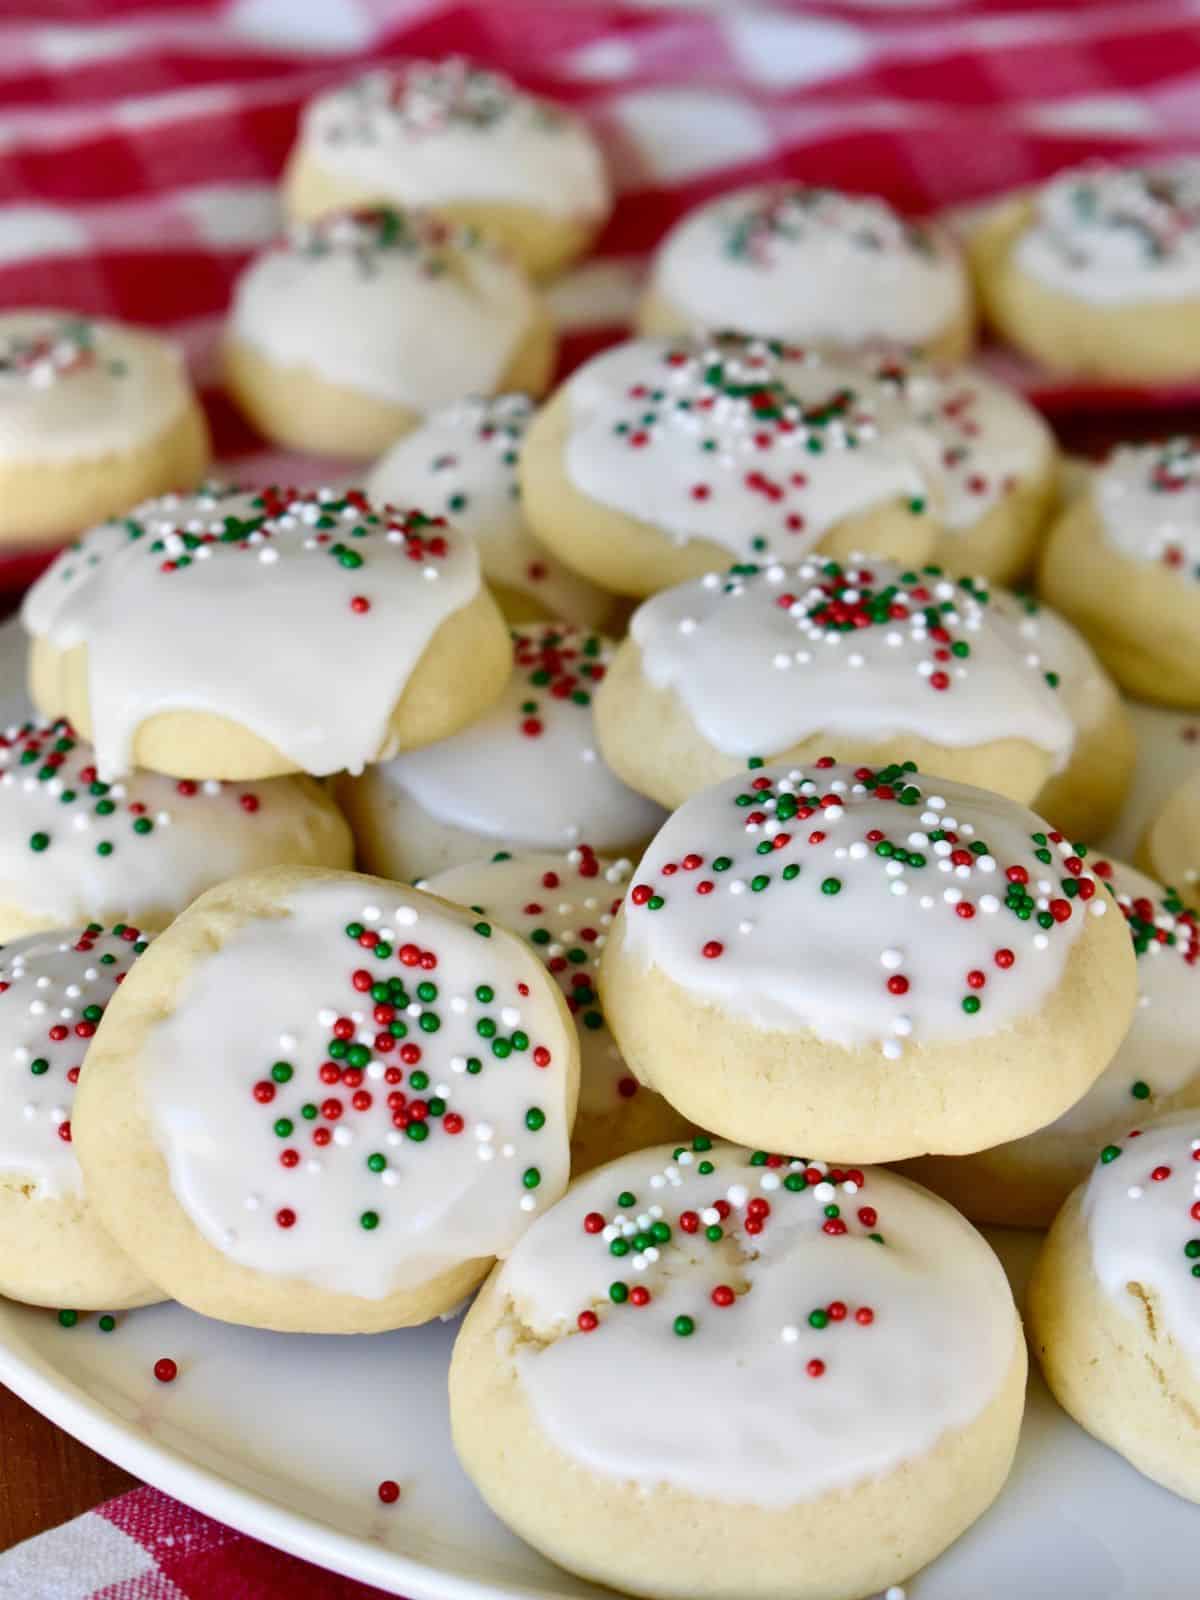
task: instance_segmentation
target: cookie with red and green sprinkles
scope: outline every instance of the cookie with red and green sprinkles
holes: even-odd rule
[[[239,873],[280,864],[349,867],[354,845],[347,825],[329,794],[304,777],[283,777],[242,784],[174,779],[141,770],[109,783],[100,778],[95,750],[63,719],[13,725],[0,732],[0,939],[71,925],[92,916],[160,928],[207,888]]]
[[[0,1294],[39,1305],[88,1309],[114,1309],[145,1304],[163,1298],[151,1281],[118,1246],[102,1226],[86,1193],[73,1142],[73,1106],[80,1074],[90,1058],[93,1038],[113,997],[148,944],[138,927],[120,922],[108,928],[97,922],[73,929],[59,929],[16,940],[0,948]]]
[[[1135,1007],[1135,956],[1124,927],[1083,845],[1071,842],[1028,809],[994,793],[919,773],[911,763],[852,767],[821,758],[803,768],[782,763],[755,768],[691,797],[664,825],[638,865],[602,959],[600,986],[608,1022],[634,1074],[704,1128],[742,1139],[755,1130],[799,1135],[828,1158],[886,1160],[978,1150],[1030,1132],[1068,1109],[1099,1076],[1121,1041]]]
[[[578,1038],[558,987],[530,947],[483,914],[383,880],[308,869],[280,869],[243,877],[207,893],[173,924],[111,1008],[100,1054],[84,1080],[74,1119],[75,1144],[94,1204],[115,1238],[174,1299],[223,1320],[293,1331],[366,1332],[419,1323],[453,1309],[566,1187],[579,1077]]]
[[[589,1579],[644,1596],[763,1596],[773,1600],[823,1600],[877,1593],[924,1566],[986,1509],[1007,1476],[1023,1407],[1026,1351],[1007,1278],[988,1244],[946,1203],[887,1171],[728,1145],[703,1137],[634,1153],[586,1175],[528,1231],[475,1300],[456,1342],[450,1373],[451,1423],[459,1460],[495,1513],[560,1565]]]

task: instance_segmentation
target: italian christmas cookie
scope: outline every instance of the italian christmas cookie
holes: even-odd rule
[[[642,603],[597,697],[596,726],[606,760],[627,783],[671,808],[693,793],[763,760],[805,762],[824,754],[871,766],[911,758],[926,769],[1030,803],[1050,776],[1068,764],[1076,732],[1055,678],[1018,640],[1006,615],[994,612],[986,586],[971,579],[951,579],[938,567],[905,568],[898,563],[861,557],[842,563],[818,555],[793,566],[746,564],[665,590]]]
[[[110,1000],[146,944],[137,927],[119,923],[110,930],[95,922],[79,930],[59,930],[17,940],[0,951],[0,1294],[35,1304],[83,1309],[117,1309],[151,1303],[163,1296],[104,1231],[90,1205],[72,1143],[72,1106],[81,1070],[89,1056],[91,1040]]]
[[[1089,491],[1072,500],[1051,530],[1040,561],[1039,588],[1045,598],[1084,632],[1125,692],[1155,703],[1188,707],[1200,704],[1200,669],[1193,646],[1200,623],[1200,444],[1194,439],[1176,436],[1165,443],[1120,446],[1092,477]]]
[[[97,528],[61,555],[25,596],[21,617],[32,638],[29,691],[40,712],[68,718],[94,745],[99,776],[108,782],[136,765],[182,778],[252,780],[301,770],[324,776],[454,733],[493,703],[509,673],[509,640],[495,601],[481,582],[475,543],[435,516],[377,508],[359,491],[209,488],[192,497],[167,496]]]
[[[1032,1345],[1054,1397],[1082,1427],[1125,1457],[1138,1470],[1186,1499],[1200,1501],[1200,1446],[1194,1420],[1200,1409],[1200,1171],[1200,1112],[1191,1108],[1134,1128],[1102,1150],[1087,1180],[1069,1198],[1050,1231],[1032,1276],[1027,1307]]]
[[[1126,865],[1095,859],[1090,870],[1108,886],[1127,923],[1137,960],[1138,996],[1131,1027],[1102,1075],[1080,1101],[1049,1125],[1017,1141],[971,1155],[951,1158],[929,1157],[906,1164],[909,1174],[937,1191],[975,1221],[1041,1227],[1048,1226],[1072,1189],[1087,1176],[1098,1149],[1120,1139],[1134,1119],[1150,1117],[1184,1107],[1200,1107],[1200,932],[1195,913],[1185,907],[1177,894]]]
[[[990,211],[965,237],[983,313],[999,334],[1036,361],[1053,370],[1110,380],[1154,383],[1191,380],[1200,368],[1200,159],[1181,157],[1138,168],[1124,169],[1097,163],[1059,173],[1038,192],[1020,195]]]
[[[884,199],[791,182],[754,187],[723,194],[688,213],[667,233],[654,258],[647,292],[637,315],[641,333],[675,335],[697,329],[736,329],[744,333],[828,347],[853,348],[884,339],[954,363],[965,358],[973,338],[972,293],[965,262],[954,239],[936,225],[903,218]]]
[[[894,1160],[925,1153],[957,1154],[987,1148],[1040,1127],[1079,1100],[1111,1059],[1133,1014],[1135,959],[1125,928],[1083,853],[1029,810],[990,792],[918,774],[910,764],[851,768],[822,758],[804,768],[778,764],[725,781],[688,799],[660,830],[638,866],[601,961],[601,994],[610,1027],[633,1073],[695,1122],[731,1138],[770,1128],[797,1147],[796,1131],[832,1159]]]
[[[54,310],[17,310],[0,313],[0,543],[58,542],[150,495],[194,486],[209,461],[209,432],[179,349],[162,336],[118,322]]]
[[[453,1309],[568,1184],[568,1145],[578,1093],[578,1044],[561,992],[527,945],[476,913],[383,880],[307,869],[276,869],[219,886],[202,897],[161,937],[109,1008],[77,1097],[72,1129],[89,1194],[103,1222],[150,1278],[191,1308],[220,1319],[287,1331],[367,1332],[423,1322]]]
[[[1138,859],[1146,870],[1175,887],[1192,902],[1200,901],[1200,772],[1196,772],[1175,789],[1147,826],[1138,849]]]
[[[535,276],[553,275],[585,253],[611,210],[611,194],[602,154],[584,123],[561,107],[519,90],[508,77],[452,57],[373,71],[316,97],[307,107],[282,180],[284,204],[294,217],[309,219],[346,206],[373,203],[428,206],[499,241]]]
[[[735,561],[796,560],[817,548],[837,557],[865,548],[904,561],[925,559],[940,531],[941,449],[929,429],[914,418],[901,385],[876,375],[870,364],[831,360],[781,344],[726,335],[714,341],[637,339],[604,351],[579,369],[540,412],[529,429],[518,467],[525,512],[534,533],[574,568],[609,590],[640,597]]]
[[[701,1137],[687,1145],[639,1151],[586,1176],[528,1232],[478,1296],[456,1341],[450,1372],[451,1423],[459,1460],[495,1513],[556,1563],[590,1580],[658,1600],[858,1600],[907,1578],[957,1538],[993,1501],[1009,1472],[1024,1404],[1026,1349],[1004,1271],[984,1240],[948,1205],[894,1174],[736,1148]]]
[[[266,438],[290,448],[351,458],[373,458],[433,412],[470,394],[515,389],[541,393],[549,382],[555,358],[555,335],[539,299],[519,268],[477,234],[430,213],[379,207],[292,225],[284,241],[255,258],[237,281],[224,347],[225,382],[242,411]]]
[[[242,784],[173,779],[143,770],[109,783],[100,779],[94,750],[62,719],[16,725],[0,733],[0,940],[77,925],[93,914],[108,922],[122,921],[160,929],[209,886],[244,872],[275,865],[294,864],[345,868],[353,865],[353,844],[347,823],[323,788],[305,777],[287,777]]]
[[[596,988],[598,963],[628,880],[631,864],[598,857],[585,845],[566,854],[534,853],[507,855],[452,868],[420,883],[419,887],[479,912],[527,940],[557,980],[578,1030],[581,1060],[579,1108],[572,1138],[572,1169],[575,1174],[638,1148],[693,1134],[689,1125],[661,1096],[642,1088],[628,1070],[606,1024]]]
[[[477,541],[484,576],[508,619],[516,622],[552,617],[585,627],[603,626],[614,610],[614,598],[578,575],[536,540],[530,532],[521,506],[516,471],[518,452],[535,407],[528,396],[510,393],[491,399],[472,397],[433,415],[416,430],[394,444],[365,480],[371,498],[397,506],[418,506],[441,514]]]
[[[662,808],[621,782],[597,750],[592,700],[611,659],[613,644],[601,636],[552,624],[528,624],[513,630],[515,669],[496,706],[455,736],[376,764],[339,784],[338,796],[354,831],[360,864],[382,875],[406,881],[473,861],[501,849],[565,850],[583,843],[608,854],[636,855],[664,819]]]

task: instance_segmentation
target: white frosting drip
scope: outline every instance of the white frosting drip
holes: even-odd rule
[[[144,719],[161,712],[192,710],[224,715],[268,740],[304,770],[319,774],[360,769],[380,748],[393,707],[437,627],[479,592],[479,558],[473,542],[449,531],[439,519],[403,519],[374,512],[364,498],[319,491],[300,494],[213,489],[188,498],[171,496],[145,503],[123,520],[103,525],[60,556],[28,593],[21,614],[26,629],[61,650],[87,644],[92,730],[102,777],[128,771],[134,734]]]
[[[941,234],[900,217],[882,198],[850,196],[834,190],[789,184],[760,186],[723,195],[689,213],[669,232],[655,260],[651,288],[698,327],[739,329],[748,333],[805,342],[855,345],[882,338],[913,346],[935,337],[965,313],[968,296],[966,273],[957,249]]]
[[[1035,657],[1022,648],[1006,618],[995,620],[983,584],[948,579],[936,568],[910,569],[886,560],[862,557],[840,566],[815,558],[794,566],[771,564],[753,573],[712,574],[659,593],[640,606],[630,623],[646,679],[658,689],[672,689],[704,738],[724,754],[771,756],[819,732],[875,739],[910,733],[955,749],[1007,738],[1024,739],[1065,765],[1075,737],[1072,721]]]
[[[304,112],[301,147],[325,173],[373,193],[408,204],[436,206],[448,202],[492,202],[524,205],[557,216],[597,219],[607,214],[611,200],[601,153],[583,123],[559,107],[518,91],[508,78],[451,58],[437,63],[418,62],[401,69],[376,70],[315,98]]]
[[[232,333],[277,365],[309,370],[325,380],[425,415],[470,393],[494,391],[538,312],[535,294],[518,268],[468,231],[421,212],[361,211],[293,225],[285,242],[259,256],[237,280],[231,314]]]
[[[663,1484],[703,1499],[783,1508],[884,1475],[933,1449],[945,1432],[971,1424],[997,1395],[1017,1353],[1019,1330],[1006,1277],[991,1250],[962,1217],[934,1196],[882,1169],[839,1171],[801,1161],[755,1165],[744,1150],[703,1140],[695,1147],[644,1150],[588,1175],[521,1240],[501,1271],[497,1290],[508,1299],[525,1335],[512,1351],[522,1391],[551,1443],[585,1469],[653,1491]],[[614,1279],[650,1296],[648,1304],[610,1300]],[[642,1245],[657,1223],[669,1228],[669,1238]],[[630,1252],[615,1260],[610,1241],[630,1239]],[[843,1232],[830,1231],[829,1205],[839,1208]],[[591,1332],[578,1332],[580,1312],[599,1320]],[[799,1193],[785,1187],[807,1168],[810,1176]],[[715,1304],[713,1290],[733,1290],[732,1304]],[[606,1226],[593,1234],[584,1223],[590,1212]],[[710,1221],[724,1236],[714,1243],[705,1232]],[[691,1320],[691,1334],[677,1333],[679,1317]],[[679,1219],[689,1215],[699,1225],[690,1233]]]
[[[0,461],[59,461],[124,453],[144,445],[168,429],[182,412],[191,394],[181,352],[172,342],[145,330],[61,311],[23,310],[0,314]]]
[[[77,1080],[102,1011],[145,944],[130,927],[130,939],[92,925],[86,929],[39,934],[12,942],[0,951],[0,1175],[34,1184],[39,1199],[56,1200],[84,1194],[82,1174],[71,1143],[71,1116]]]
[[[1092,475],[1091,491],[1104,540],[1127,559],[1160,564],[1183,579],[1194,582],[1200,575],[1200,451],[1195,440],[1178,436],[1165,444],[1125,445],[1116,449],[1102,468]]]
[[[300,1277],[326,1290],[377,1300],[466,1261],[508,1252],[531,1220],[563,1194],[568,1178],[568,1136],[574,1105],[573,1039],[564,1028],[545,974],[529,950],[466,913],[393,885],[389,901],[370,905],[371,881],[347,877],[296,890],[282,907],[286,915],[249,922],[193,968],[169,1015],[151,1030],[136,1061],[152,1135],[168,1164],[173,1192],[187,1215],[215,1250],[264,1274]],[[370,994],[355,988],[357,971],[401,989],[381,1010],[404,1029],[394,1038]],[[384,958],[345,932],[360,924],[391,952]],[[403,952],[415,949],[436,957],[434,965],[406,964]],[[405,1118],[430,1130],[420,1143],[395,1121]],[[351,1081],[330,1082],[321,1065],[351,1072]],[[526,1124],[531,1110],[545,1114],[537,1129]],[[274,1088],[266,1101],[255,1097],[257,1084]],[[283,1083],[274,1065],[292,1069]]]
[[[1087,913],[1104,914],[1107,897],[1064,840],[1027,809],[981,789],[888,768],[883,799],[843,764],[799,770],[779,763],[723,782],[690,798],[662,827],[637,868],[625,904],[625,949],[701,999],[764,1029],[805,1030],[847,1048],[878,1046],[889,1058],[902,1055],[905,1041],[936,1042],[990,1036],[1036,1011],[1058,983]],[[1031,915],[1024,921],[1006,903],[1008,895],[1027,897]],[[1007,878],[1012,869],[1027,876],[1024,888]]]

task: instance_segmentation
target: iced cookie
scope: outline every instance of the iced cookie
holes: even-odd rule
[[[1052,528],[1041,558],[1038,587],[1046,599],[1082,630],[1123,689],[1140,698],[1161,704],[1190,707],[1200,704],[1200,662],[1194,645],[1200,625],[1200,442],[1178,436],[1164,443],[1121,446],[1092,477],[1090,491],[1075,498]]]
[[[1138,859],[1145,869],[1176,888],[1191,902],[1200,904],[1200,772],[1196,772],[1175,789],[1147,826],[1138,849]]]
[[[926,558],[940,530],[940,448],[928,429],[915,421],[900,385],[878,377],[870,364],[827,359],[776,343],[723,336],[715,341],[636,339],[602,352],[573,374],[532,422],[518,470],[526,514],[534,533],[583,575],[618,593],[643,596],[735,561],[797,560],[816,548],[838,557],[863,548],[904,561]]]
[[[599,858],[585,845],[566,854],[536,853],[506,856],[453,868],[420,883],[421,888],[474,910],[524,938],[556,978],[578,1029],[581,1057],[579,1109],[572,1138],[572,1171],[577,1173],[644,1146],[691,1135],[694,1130],[661,1096],[642,1088],[628,1070],[606,1025],[595,985],[600,956],[629,878],[630,864]]]
[[[1200,159],[1181,156],[1142,168],[1123,169],[1098,163],[1061,172],[1036,193],[1018,196],[994,209],[966,238],[982,312],[999,334],[1036,361],[1053,370],[1109,380],[1154,383],[1192,380],[1200,368]]]
[[[992,1146],[1042,1126],[1080,1099],[1111,1059],[1133,1014],[1135,958],[1122,920],[1076,848],[1027,809],[999,796],[894,765],[878,770],[836,765],[821,759],[803,769],[780,764],[725,781],[692,797],[665,823],[639,864],[602,958],[600,988],[608,1023],[633,1073],[702,1127],[745,1141],[755,1129],[797,1149],[800,1138],[832,1159],[893,1160],[924,1153],[958,1154]]]
[[[358,459],[372,459],[427,415],[470,394],[515,389],[541,393],[550,381],[555,355],[555,336],[537,295],[518,267],[475,233],[426,212],[377,208],[292,225],[284,241],[255,258],[237,281],[224,347],[225,382],[241,409],[264,437],[290,448]]]
[[[105,1232],[89,1204],[72,1142],[72,1106],[81,1069],[89,1056],[91,1039],[110,1000],[146,944],[136,927],[120,924],[109,930],[94,922],[81,929],[45,933],[18,940],[0,951],[0,1294],[39,1305],[77,1309],[114,1309],[147,1304],[163,1296]]]
[[[1008,1281],[989,1246],[959,1214],[920,1188],[883,1170],[843,1169],[700,1140],[645,1150],[587,1175],[528,1232],[481,1292],[458,1335],[450,1372],[451,1423],[459,1461],[497,1515],[550,1559],[584,1578],[656,1600],[859,1600],[909,1578],[961,1534],[991,1504],[1008,1474],[1023,1410],[1026,1352]]]
[[[661,592],[641,604],[597,697],[596,725],[605,759],[628,784],[672,809],[698,790],[765,760],[805,763],[827,753],[847,762],[879,765],[910,758],[925,769],[1030,803],[1052,773],[1067,766],[1076,734],[1057,681],[1020,642],[1007,616],[994,612],[987,588],[971,579],[952,580],[936,567],[911,568],[865,556],[842,563],[816,556],[794,566],[745,564]]]
[[[308,106],[283,178],[283,201],[292,215],[305,220],[345,206],[372,203],[429,206],[500,241],[535,276],[552,275],[586,252],[612,207],[602,153],[583,122],[563,108],[519,90],[509,78],[453,57],[374,71],[318,96]]]
[[[191,487],[201,478],[209,459],[209,437],[204,415],[192,391],[181,352],[173,343],[145,329],[62,311],[19,310],[0,313],[0,543],[58,542],[150,495]]]
[[[506,394],[490,400],[474,397],[442,410],[393,446],[367,476],[366,489],[371,498],[400,507],[415,506],[441,514],[478,543],[483,574],[508,619],[515,622],[554,617],[584,627],[602,626],[614,611],[613,597],[573,572],[530,534],[520,501],[516,470],[518,451],[534,409],[527,395]]]
[[[1124,1456],[1139,1471],[1183,1497],[1200,1502],[1200,1441],[1195,1420],[1200,1411],[1200,1140],[1200,1112],[1192,1108],[1134,1129],[1102,1150],[1087,1181],[1070,1197],[1051,1229],[1033,1273],[1028,1301],[1031,1343],[1055,1398],[1083,1428]]]
[[[1137,959],[1138,1003],[1127,1034],[1103,1074],[1078,1103],[1045,1128],[997,1148],[955,1158],[927,1158],[907,1164],[910,1175],[941,1193],[974,1221],[1047,1227],[1071,1190],[1087,1176],[1098,1149],[1122,1137],[1132,1121],[1185,1107],[1200,1107],[1200,937],[1196,914],[1184,907],[1178,895],[1128,866],[1104,860],[1093,860],[1090,869],[1108,885],[1127,922]]]
[[[454,1308],[568,1183],[568,1145],[578,1091],[578,1044],[561,994],[529,947],[478,914],[380,879],[302,869],[275,869],[219,886],[202,897],[159,938],[107,1012],[76,1101],[73,1134],[90,1196],[109,1231],[170,1295],[205,1315],[284,1331],[367,1332],[422,1322]]]
[[[353,864],[353,843],[345,821],[324,788],[301,776],[241,784],[174,779],[142,770],[110,784],[99,779],[94,750],[62,719],[11,727],[0,734],[0,940],[80,924],[91,916],[161,929],[202,891],[227,878],[268,866],[292,864],[346,868]]]
[[[665,817],[661,807],[623,784],[597,750],[592,698],[606,671],[614,646],[601,636],[551,624],[528,624],[513,631],[515,670],[495,707],[453,737],[372,766],[338,786],[339,799],[354,829],[360,865],[381,875],[407,881],[506,850],[565,850],[584,842],[600,853],[636,856]]]
[[[481,580],[476,545],[437,517],[377,509],[359,492],[210,489],[190,498],[166,497],[94,530],[62,554],[26,595],[21,617],[32,638],[29,691],[42,714],[67,717],[94,744],[100,777],[110,781],[135,765],[185,778],[256,779],[300,770],[323,776],[455,733],[494,702],[509,672],[510,646],[500,613]]]

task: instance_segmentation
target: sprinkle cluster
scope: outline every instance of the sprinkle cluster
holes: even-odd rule
[[[546,697],[590,712],[593,693],[605,675],[610,648],[600,635],[550,624],[530,627],[513,633],[515,669],[531,692],[519,702],[519,731],[524,738],[536,739],[542,735],[545,728],[543,702]]]
[[[1065,176],[1049,191],[1055,199],[1061,196],[1062,216],[1072,230],[1057,240],[1070,265],[1088,267],[1098,237],[1129,244],[1139,261],[1150,265],[1195,255],[1200,244],[1200,169],[1195,164],[1177,163],[1155,168],[1118,169],[1101,165]]]
[[[1127,1189],[1128,1199],[1137,1202],[1146,1192],[1146,1185],[1163,1184],[1172,1177],[1174,1170],[1170,1164],[1159,1163],[1133,1180]],[[1190,1140],[1190,1156],[1193,1164],[1191,1198],[1188,1215],[1193,1222],[1200,1224],[1200,1137]],[[1099,1161],[1101,1165],[1109,1165],[1123,1155],[1134,1151],[1133,1142],[1142,1136],[1143,1129],[1132,1129],[1126,1136],[1124,1144],[1109,1144],[1100,1151]],[[1196,1235],[1186,1240],[1182,1252],[1185,1264],[1189,1265],[1191,1277],[1200,1279],[1200,1227]]]
[[[458,424],[464,435],[464,451],[479,445],[495,456],[498,467],[505,471],[510,499],[520,498],[516,470],[520,446],[534,411],[533,401],[523,393],[508,393],[490,399],[471,398],[438,419],[447,426]],[[460,456],[452,451],[442,450],[428,460],[427,469],[431,477],[445,481],[457,478],[462,464]],[[470,498],[460,483],[455,483],[447,489],[444,512],[451,519],[469,508]],[[531,577],[545,576],[544,572],[530,573]]]
[[[95,325],[87,319],[72,317],[59,319],[32,330],[9,333],[0,343],[0,380],[22,381],[37,389],[49,388],[61,380],[95,368],[98,361],[95,342]],[[117,359],[108,359],[104,364],[106,372],[113,376],[124,376],[127,370],[125,363]]]
[[[1175,436],[1158,445],[1121,447],[1111,459],[1112,470],[1103,472],[1103,494],[1111,516],[1119,517],[1130,512],[1120,503],[1132,493],[1144,498],[1152,515],[1151,527],[1142,529],[1145,541],[1144,558],[1160,563],[1178,576],[1200,582],[1200,440],[1190,436]]]
[[[509,118],[518,104],[527,104],[535,127],[550,133],[560,128],[565,120],[552,104],[526,100],[507,76],[475,66],[462,57],[452,56],[439,61],[416,61],[401,69],[368,73],[348,86],[337,96],[338,117],[326,120],[322,131],[331,143],[377,144],[382,120],[388,133],[418,140],[456,129],[487,132]]]
[[[808,185],[787,185],[750,198],[736,211],[726,205],[717,211],[717,227],[721,249],[729,258],[766,269],[780,264],[779,245],[791,246],[834,234],[865,254],[906,253],[930,258],[935,252],[933,241],[925,227],[899,217],[881,198],[850,196],[834,190]]]
[[[441,277],[452,269],[453,251],[478,247],[481,241],[475,230],[452,223],[436,214],[415,208],[375,205],[337,212],[309,221],[296,221],[289,226],[284,247],[299,257],[318,261],[333,255],[348,256],[361,276],[372,277],[379,271],[383,257],[405,257],[425,277]]]

